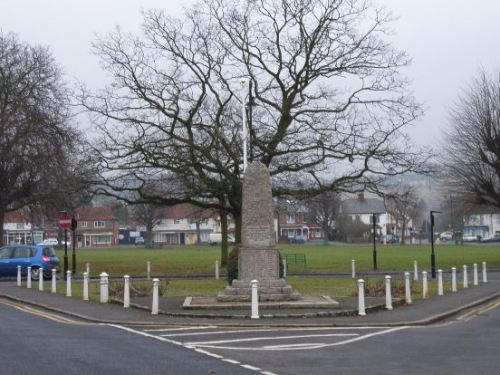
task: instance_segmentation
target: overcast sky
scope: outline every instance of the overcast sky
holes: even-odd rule
[[[447,111],[474,74],[482,67],[488,70],[495,70],[500,68],[500,51],[498,39],[500,35],[500,0],[375,0],[380,4],[384,5],[400,18],[391,25],[395,31],[394,42],[398,48],[406,50],[413,59],[413,65],[406,72],[412,81],[415,97],[426,106],[426,115],[408,132],[418,145],[436,145],[441,136],[441,130],[447,126]],[[96,56],[90,55],[90,44],[96,34],[105,34],[119,24],[125,31],[138,31],[141,23],[141,9],[162,8],[174,15],[180,15],[183,5],[190,4],[190,0],[0,0],[0,27],[4,33],[13,31],[24,41],[50,46],[59,64],[63,66],[66,74],[86,82],[92,87],[102,82],[103,74],[100,70]]]

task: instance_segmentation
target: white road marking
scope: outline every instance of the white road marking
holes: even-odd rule
[[[196,348],[193,350],[199,353],[205,354],[205,355],[213,357],[218,359],[222,359],[224,357],[217,354],[211,353],[202,349]]]
[[[347,330],[345,329],[353,330],[353,328],[343,327],[310,327],[306,328],[283,328],[272,330],[274,329],[246,329],[232,330],[230,329],[217,331],[203,332],[176,333],[170,334],[163,334],[159,336],[166,337],[171,337],[205,335],[216,335],[220,334],[241,333],[251,333],[266,332],[275,331],[279,332],[300,331],[316,331],[339,330]],[[359,327],[365,329],[378,329],[375,327]],[[357,327],[354,329],[358,329]]]
[[[306,346],[300,347],[281,347],[273,348],[268,346],[266,347],[245,347],[223,346],[199,344],[195,344],[195,346],[200,347],[216,349],[232,350],[251,351],[281,351],[304,350],[319,349],[321,348],[344,345],[363,340],[376,336],[390,333],[409,328],[408,326],[402,326],[389,329],[364,335],[354,338],[334,343],[330,343],[326,344],[322,343],[314,345],[310,344]]]
[[[288,348],[299,347],[303,348],[308,346],[312,346],[325,345],[325,343],[296,343],[298,344],[281,345],[263,346],[263,348],[267,349],[271,349]]]
[[[261,369],[257,367],[249,365],[243,364],[245,365],[241,365],[241,367],[252,370],[257,371],[261,371]]]
[[[212,329],[219,328],[216,326],[199,326],[195,327],[189,327],[171,328],[151,329],[144,329],[141,331],[148,332],[155,332],[180,331],[193,330],[197,330]]]
[[[242,338],[227,340],[210,341],[198,342],[190,342],[185,344],[187,345],[194,346],[198,346],[216,344],[230,343],[237,342],[250,342],[254,341],[275,340],[280,340],[302,338],[325,337],[334,337],[357,336],[360,334],[356,333],[335,333],[333,334],[327,334],[305,335],[283,336],[267,337],[269,336],[263,337]]]
[[[262,375],[279,375],[277,374],[272,372],[266,371],[261,372]]]

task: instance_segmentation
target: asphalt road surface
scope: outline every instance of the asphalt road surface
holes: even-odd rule
[[[235,374],[289,375],[340,374],[497,374],[500,367],[500,301],[496,301],[467,312],[451,321],[432,326],[383,328],[377,327],[344,328],[340,327],[296,328],[219,328],[214,326],[194,327],[137,328],[114,325],[87,324],[6,301],[0,299],[0,374],[177,374]]]

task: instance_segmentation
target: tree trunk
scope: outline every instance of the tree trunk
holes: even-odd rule
[[[403,215],[402,222],[402,226],[401,241],[401,245],[405,245],[405,237],[406,223],[406,219]]]
[[[200,245],[201,243],[201,229],[200,222],[198,219],[195,224],[196,224],[196,229],[197,241],[197,245]]]
[[[220,213],[221,227],[221,267],[225,267],[227,265],[228,251],[228,225],[227,214],[225,211],[221,211]]]
[[[150,225],[149,225],[146,227],[147,237],[145,241],[145,244],[146,248],[152,248],[152,237],[153,227]]]
[[[239,213],[233,213],[235,224],[235,243],[240,244],[241,244],[242,240],[242,221],[241,212],[237,212]]]

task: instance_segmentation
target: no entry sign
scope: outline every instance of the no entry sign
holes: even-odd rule
[[[65,212],[60,215],[58,223],[60,228],[63,229],[69,229],[71,226],[71,218],[68,214],[68,213]]]

